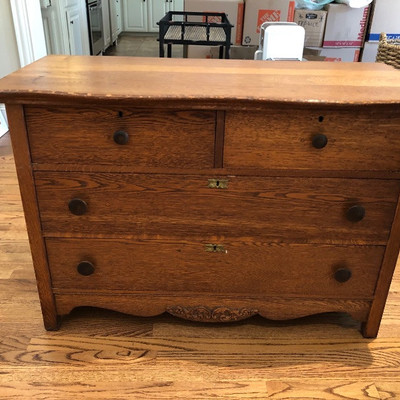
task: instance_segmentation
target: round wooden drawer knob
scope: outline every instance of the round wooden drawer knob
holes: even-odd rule
[[[350,278],[351,278],[352,274],[351,270],[347,268],[340,268],[336,270],[334,276],[336,280],[337,281],[341,283],[347,282]]]
[[[314,135],[312,139],[312,143],[313,147],[317,149],[321,149],[325,147],[327,145],[328,141],[328,139],[326,135],[322,134],[316,134],[318,135]]]
[[[83,200],[78,198],[74,198],[69,201],[68,206],[71,213],[75,215],[82,215],[86,213],[87,211],[88,206],[86,202]]]
[[[80,274],[84,276],[88,276],[93,274],[95,269],[93,264],[91,262],[87,261],[83,261],[78,264],[77,269],[79,273]]]
[[[114,142],[120,145],[124,145],[127,144],[129,140],[129,136],[127,132],[123,131],[116,131],[113,136]]]
[[[352,222],[356,222],[360,221],[364,218],[365,214],[365,208],[359,205],[354,205],[347,210],[346,215],[347,219]]]

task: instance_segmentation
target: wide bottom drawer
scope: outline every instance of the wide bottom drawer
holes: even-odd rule
[[[345,298],[372,298],[385,248],[381,246],[346,246],[291,244],[273,244],[258,242],[236,242],[212,243],[189,241],[184,242],[153,240],[144,241],[46,238],[46,243],[53,288],[81,291],[109,292],[208,293],[252,294],[256,295]]]

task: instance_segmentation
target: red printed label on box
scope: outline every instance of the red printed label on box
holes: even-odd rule
[[[362,43],[362,41],[357,41],[324,41],[323,43],[324,47],[361,47]]]
[[[292,22],[294,21],[295,5],[295,1],[290,1],[289,3],[287,19],[288,22]]]
[[[281,10],[258,10],[257,29],[257,33],[260,33],[260,29],[261,25],[265,22],[276,22],[281,20]]]

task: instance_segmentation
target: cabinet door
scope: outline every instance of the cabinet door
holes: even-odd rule
[[[169,0],[170,2],[170,6],[169,11],[184,11],[184,0]]]
[[[67,24],[69,43],[69,51],[71,55],[84,55],[81,37],[81,25],[79,7],[74,7],[67,10],[66,9]]]
[[[117,35],[118,36],[122,31],[122,18],[121,1],[123,0],[115,0],[116,19],[117,27],[117,31],[116,29]]]
[[[110,46],[111,42],[111,35],[110,20],[110,16],[109,3],[107,0],[102,2],[102,11],[103,23],[104,43],[104,50],[108,48]]]
[[[121,0],[109,0],[110,15],[111,37],[112,42],[115,42],[117,39],[122,30],[122,26],[121,5]]]
[[[116,4],[116,0],[109,0],[110,21],[111,39],[113,43],[116,41],[118,35],[117,32],[117,15]]]
[[[124,30],[134,32],[148,32],[148,19],[147,4],[149,0],[124,0],[123,4],[124,10]]]
[[[158,32],[159,30],[157,23],[160,19],[164,17],[167,12],[170,11],[170,5],[172,4],[170,0],[147,0],[148,2],[148,31],[151,32]]]
[[[46,44],[47,54],[65,54],[62,39],[61,28],[58,11],[56,7],[50,3],[47,7],[41,9],[43,26],[44,30]]]

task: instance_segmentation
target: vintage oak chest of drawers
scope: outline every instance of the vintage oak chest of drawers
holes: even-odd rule
[[[257,314],[273,319],[289,319],[322,312],[345,311],[362,322],[365,337],[376,337],[397,258],[400,240],[400,222],[397,210],[400,185],[400,73],[382,64],[278,63],[226,60],[187,60],[49,56],[9,76],[0,81],[0,101],[6,103],[16,164],[46,329],[58,329],[58,318],[78,306],[96,306],[141,316],[152,316],[165,312],[196,321],[236,321]]]

